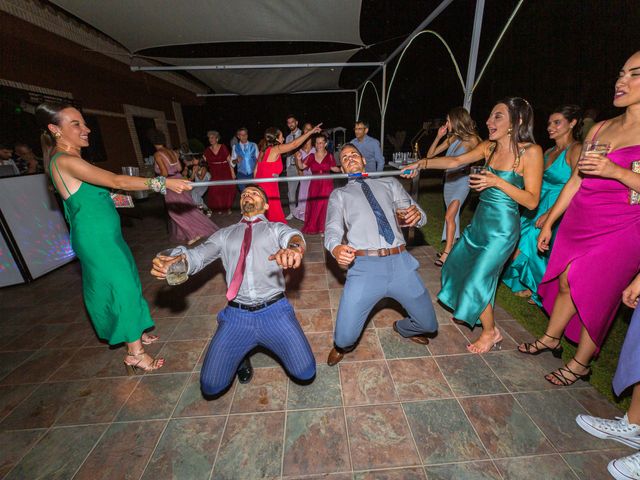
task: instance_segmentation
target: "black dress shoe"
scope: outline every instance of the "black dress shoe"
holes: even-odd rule
[[[253,374],[253,369],[250,362],[249,358],[245,358],[240,365],[237,370],[237,374],[238,380],[241,384],[245,384],[250,382],[252,378]]]

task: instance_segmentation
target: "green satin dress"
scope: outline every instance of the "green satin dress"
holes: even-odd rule
[[[521,217],[520,237],[518,248],[521,252],[516,259],[507,266],[503,272],[502,281],[514,292],[523,291],[529,289],[532,293],[532,299],[539,307],[543,306],[537,293],[538,285],[545,273],[549,258],[549,251],[544,253],[539,252],[537,246],[537,238],[541,230],[534,225],[540,217],[551,209],[571,175],[571,168],[566,159],[566,153],[571,145],[562,151],[549,167],[544,171],[539,204],[535,210],[523,210]],[[560,222],[556,222],[552,230],[551,249]],[[547,156],[550,152],[545,155],[545,165]]]
[[[453,317],[474,326],[480,324],[479,316],[489,304],[493,305],[500,275],[516,246],[519,238],[520,222],[519,208],[516,202],[498,188],[488,188],[481,193],[478,206],[470,224],[465,229],[459,241],[455,244],[442,269],[442,288],[437,297],[440,301],[453,310]],[[498,170],[488,167],[491,172],[520,189],[525,185],[522,176],[513,171]]]
[[[144,331],[154,325],[147,303],[143,297],[137,268],[131,252],[122,235],[119,216],[107,189],[84,182],[74,194],[70,193],[59,172],[56,161],[59,153],[52,156],[50,172],[52,176],[54,169],[59,176],[69,196],[64,202],[65,216],[70,225],[71,245],[81,264],[84,302],[98,337],[113,345],[125,342],[133,342],[139,339]]]

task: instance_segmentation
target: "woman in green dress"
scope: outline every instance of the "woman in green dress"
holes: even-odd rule
[[[423,168],[446,169],[462,166],[484,160],[487,169],[481,174],[470,174],[470,187],[481,193],[479,203],[471,222],[453,248],[442,270],[442,288],[437,298],[454,312],[454,318],[473,327],[480,323],[483,328],[482,335],[473,343],[466,346],[471,353],[485,353],[500,345],[502,337],[494,322],[493,306],[499,278],[503,268],[517,245],[520,225],[519,205],[533,210],[539,203],[543,165],[542,149],[533,143],[533,110],[527,101],[518,97],[508,97],[495,105],[486,123],[489,131],[489,138],[470,151],[459,156],[420,160],[408,167],[417,170]]]
[[[144,352],[143,344],[153,343],[158,337],[144,332],[154,325],[146,302],[143,297],[137,269],[132,255],[122,236],[119,216],[112,201],[108,188],[127,190],[150,190],[165,192],[167,188],[179,193],[191,189],[190,182],[180,179],[166,180],[162,177],[148,179],[115,174],[96,167],[81,158],[81,148],[88,146],[89,129],[79,111],[68,105],[45,103],[36,108],[36,119],[43,130],[43,150],[48,151],[51,157],[48,168],[52,181],[63,200],[65,215],[70,225],[71,245],[81,263],[84,301],[97,335],[112,345],[127,343],[127,354],[124,360],[128,373],[134,373],[136,369],[148,371],[162,367],[164,360],[154,358]]]
[[[539,206],[534,210],[524,210],[521,215],[520,238],[513,260],[504,270],[502,280],[517,296],[530,297],[529,303],[542,306],[536,289],[545,272],[549,257],[549,251],[539,252],[537,245],[538,235],[561,191],[571,176],[572,171],[578,161],[581,148],[581,108],[576,105],[564,105],[555,109],[548,119],[547,128],[550,137],[556,144],[544,153],[544,170]],[[559,223],[554,226],[552,242]]]

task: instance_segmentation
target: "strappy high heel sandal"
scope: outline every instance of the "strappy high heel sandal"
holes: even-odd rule
[[[148,333],[143,333],[141,337],[141,341],[143,345],[150,345],[155,342],[159,340],[160,337],[156,335]]]
[[[156,359],[147,355],[143,349],[139,352],[133,355],[131,352],[127,352],[127,356],[124,361],[128,376],[135,375],[138,369],[143,372],[148,372],[156,370],[160,368],[164,365],[164,358]],[[151,358],[151,362],[146,365],[140,365],[145,359],[145,355]],[[132,361],[128,361],[128,359],[133,359]]]
[[[438,259],[434,261],[434,264],[439,267],[442,267],[446,261],[447,258],[450,251],[444,251],[438,255]]]
[[[570,369],[567,364],[555,371],[551,372],[544,377],[550,383],[557,386],[569,386],[581,379],[587,381],[591,375],[592,371],[590,365],[585,365],[580,362],[574,357],[571,359],[579,365],[588,370],[583,374],[579,374]],[[551,378],[554,378],[560,382],[559,384],[552,381]],[[574,378],[568,378],[565,374],[571,374]]]
[[[545,333],[544,336],[558,341],[558,344],[553,348],[547,345],[543,342],[537,339],[532,343],[522,343],[518,348],[518,352],[531,355],[537,355],[543,352],[547,351],[551,351],[552,355],[557,358],[561,358],[563,352],[563,348],[561,344],[561,338],[555,337]],[[519,348],[524,346],[524,349]],[[542,347],[537,346],[541,345]]]

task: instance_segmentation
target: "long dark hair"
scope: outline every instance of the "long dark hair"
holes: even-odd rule
[[[42,130],[41,137],[40,137],[43,155],[43,160],[45,171],[49,172],[49,165],[52,152],[56,145],[56,139],[48,127],[49,124],[60,125],[60,112],[65,109],[70,108],[76,108],[69,104],[46,102],[37,106],[35,112],[35,116],[37,124]]]
[[[506,97],[496,103],[506,105],[509,113],[511,129],[511,146],[516,158],[519,158],[519,143],[524,143],[526,142],[535,143],[533,131],[534,121],[534,113],[532,108],[528,101],[521,97]]]
[[[267,146],[271,147],[277,145],[281,144],[280,143],[277,139],[280,133],[281,134],[282,134],[281,130],[275,127],[270,127],[265,130],[264,139],[266,140]]]
[[[572,135],[573,139],[578,141],[581,140],[581,133],[583,125],[583,116],[581,107],[577,105],[573,104],[567,104],[556,107],[551,113],[553,114],[558,113],[570,122],[576,119],[576,123],[572,129]]]

